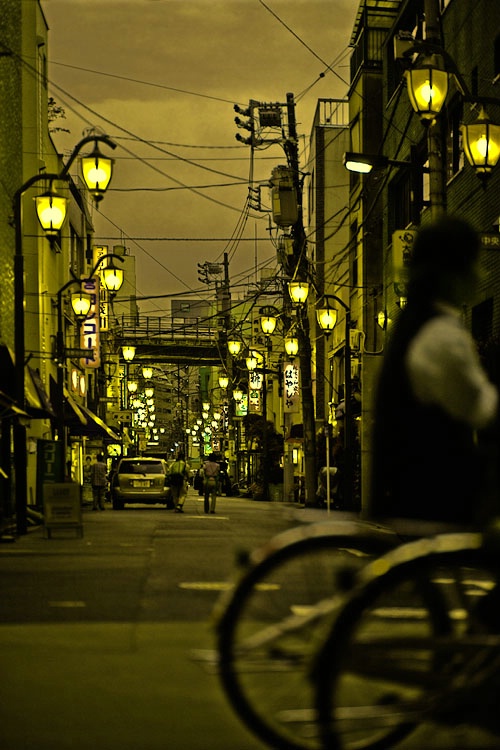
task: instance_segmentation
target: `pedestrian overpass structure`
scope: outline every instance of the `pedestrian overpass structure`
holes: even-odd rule
[[[119,346],[134,346],[136,350],[135,359],[145,364],[155,364],[168,363],[185,365],[218,366],[225,360],[225,346],[223,342],[223,330],[206,319],[196,318],[175,319],[170,316],[134,315],[119,318],[117,338]]]

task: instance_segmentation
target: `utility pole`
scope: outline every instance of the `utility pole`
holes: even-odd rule
[[[283,269],[286,276],[295,281],[308,281],[308,263],[306,255],[306,243],[302,211],[302,199],[303,181],[300,174],[295,112],[294,93],[287,93],[286,103],[264,103],[250,100],[248,108],[242,109],[236,104],[234,110],[248,119],[243,120],[239,117],[234,119],[238,127],[248,131],[250,136],[236,135],[237,140],[252,147],[251,163],[253,168],[253,153],[256,147],[266,143],[279,143],[283,146],[287,159],[288,168],[282,167],[276,168],[274,177],[279,186],[280,174],[289,172],[291,176],[292,186],[286,186],[286,195],[280,195],[281,221],[275,222],[280,226],[291,227],[292,253],[282,260]],[[304,305],[297,309],[297,337],[299,341],[299,353],[302,405],[303,445],[305,481],[305,499],[307,505],[314,502],[316,487],[316,453],[315,414],[312,381],[311,359],[312,355],[307,307]],[[269,128],[281,128],[280,137],[267,138],[264,131]],[[283,135],[283,107],[287,109],[288,133]],[[286,295],[284,302],[286,313],[290,319],[291,305]],[[258,115],[258,129],[256,129],[256,111]]]
[[[297,309],[298,324],[297,329],[297,336],[299,340],[299,354],[302,402],[303,446],[305,477],[305,505],[314,503],[316,487],[316,438],[311,363],[312,355],[309,320],[307,306],[303,305]],[[306,241],[303,220],[303,203],[302,198],[303,186],[300,174],[295,112],[294,93],[287,93],[288,136],[284,146],[288,164],[292,172],[298,207],[298,217],[291,230],[293,252],[286,260],[285,273],[296,281],[308,281],[308,264],[306,250]]]

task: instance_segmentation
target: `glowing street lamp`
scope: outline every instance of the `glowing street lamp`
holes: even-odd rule
[[[478,117],[473,123],[461,126],[464,152],[470,164],[474,169],[478,175],[484,177],[489,175],[498,162],[500,155],[500,126],[491,122],[483,108],[482,107]]]
[[[405,72],[409,99],[414,111],[424,120],[433,120],[440,112],[444,104],[448,91],[449,75],[443,68],[443,63],[438,55],[433,54],[424,56],[418,64]]]

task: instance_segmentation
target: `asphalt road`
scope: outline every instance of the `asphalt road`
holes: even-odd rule
[[[325,518],[325,512],[292,508],[280,503],[261,503],[237,498],[219,498],[216,515],[204,515],[200,496],[191,489],[182,515],[160,507],[127,507],[124,511],[84,512],[84,534],[81,539],[71,530],[57,531],[47,540],[39,527],[13,542],[0,545],[0,750],[189,750],[262,750],[263,746],[239,721],[227,702],[214,667],[213,607],[235,569],[235,559],[245,550],[250,550],[286,528]],[[397,750],[480,750],[500,747],[500,741],[461,725],[441,731],[429,726],[399,746]]]

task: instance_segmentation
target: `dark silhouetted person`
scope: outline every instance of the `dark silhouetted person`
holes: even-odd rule
[[[478,446],[477,431],[494,423],[497,413],[498,393],[481,365],[476,346],[462,319],[463,304],[471,302],[478,277],[479,240],[477,235],[467,223],[457,218],[445,216],[417,232],[409,268],[407,303],[390,333],[379,378],[375,404],[375,420],[372,443],[373,457],[370,515],[377,517],[400,517],[471,524],[477,521],[481,500],[486,489],[482,480],[487,474]]]
[[[215,513],[216,503],[217,498],[220,467],[219,463],[215,461],[216,456],[212,452],[203,466],[204,476],[204,509],[205,513]]]
[[[183,507],[187,493],[187,481],[189,477],[189,467],[185,460],[184,452],[179,452],[177,458],[171,465],[169,469],[170,483],[172,499],[175,506],[175,512],[179,513],[183,513]]]
[[[93,510],[104,510],[104,499],[107,486],[107,467],[102,454],[99,454],[95,463],[91,465],[91,479],[93,499]]]

